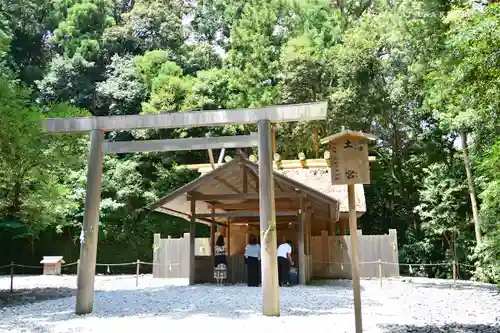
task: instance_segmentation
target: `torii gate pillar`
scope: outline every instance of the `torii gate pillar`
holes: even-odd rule
[[[102,145],[104,137],[104,132],[100,130],[96,129],[91,131],[90,148],[88,159],[88,165],[86,191],[82,233],[81,237],[80,260],[80,264],[78,268],[76,303],[76,314],[87,314],[92,312],[93,308],[94,284],[98,237],[98,227],[100,207],[102,168]]]

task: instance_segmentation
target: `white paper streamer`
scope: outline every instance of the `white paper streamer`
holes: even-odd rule
[[[79,239],[80,239],[80,243],[83,244],[85,240],[85,237],[83,228],[82,227],[81,231]]]

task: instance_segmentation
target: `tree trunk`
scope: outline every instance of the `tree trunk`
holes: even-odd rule
[[[480,220],[479,215],[477,198],[475,186],[470,163],[468,150],[467,145],[467,133],[463,128],[460,132],[462,143],[462,147],[464,163],[467,175],[468,187],[472,206],[472,210],[475,230],[476,241],[478,245],[481,243],[481,239]]]

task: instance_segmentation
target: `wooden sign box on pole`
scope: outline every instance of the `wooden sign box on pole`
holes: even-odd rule
[[[356,135],[350,132],[337,136],[331,136],[331,141],[329,141],[329,146],[331,162],[331,177],[333,185],[344,184],[370,184],[369,159],[367,141],[369,137],[360,134]],[[322,142],[327,139],[326,137]]]
[[[354,299],[354,305],[356,333],[362,333],[362,321],[359,266],[359,257],[357,237],[357,226],[356,207],[355,184],[370,184],[369,161],[367,141],[375,139],[372,135],[354,131],[343,131],[325,138],[321,140],[321,143],[328,143],[329,147],[331,162],[331,179],[332,185],[347,184],[348,190],[349,220],[351,247],[351,260],[352,280]]]

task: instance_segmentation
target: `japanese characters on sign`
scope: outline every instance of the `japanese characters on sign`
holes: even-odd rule
[[[358,138],[347,135],[329,143],[330,147],[332,163],[331,164],[332,184],[370,184],[368,152],[366,139]]]
[[[337,153],[336,145],[332,144],[331,147],[331,152],[332,164],[331,168],[332,172],[332,177],[336,180],[334,181],[339,181],[340,179],[340,174],[339,159]]]

